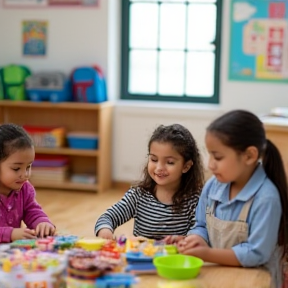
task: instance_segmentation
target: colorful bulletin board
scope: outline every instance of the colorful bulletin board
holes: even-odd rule
[[[230,25],[231,29],[230,46],[229,77],[230,80],[250,81],[267,81],[288,82],[288,0],[231,0],[231,8]]]
[[[75,7],[93,7],[98,6],[98,4],[99,0],[2,0],[3,2],[3,7],[10,8],[18,7],[45,8],[60,6],[70,7],[74,6]]]
[[[45,56],[47,51],[47,34],[48,22],[46,21],[23,21],[22,23],[22,27],[23,49],[23,55],[26,56]]]

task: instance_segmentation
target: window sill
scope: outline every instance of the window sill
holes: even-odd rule
[[[206,117],[204,118],[211,117],[216,117],[224,112],[222,108],[221,109],[219,104],[206,104],[170,102],[150,101],[117,100],[115,103],[115,107],[121,109],[121,111],[125,110],[127,112],[135,114],[141,113],[143,110],[146,114],[148,108],[152,112],[157,112],[157,114],[164,114],[175,115],[175,114],[179,115],[187,114],[192,115],[198,117]]]

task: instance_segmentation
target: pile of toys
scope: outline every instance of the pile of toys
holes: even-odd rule
[[[0,278],[0,288],[12,287],[14,288],[37,287],[58,288],[65,287],[65,277],[66,261],[64,255],[56,253],[39,251],[35,249],[23,250],[17,248],[13,248],[4,252],[1,252],[0,259],[1,263]]]
[[[144,273],[157,273],[153,264],[153,258],[167,253],[165,244],[159,241],[136,238],[128,239],[121,237],[116,241],[105,240],[100,238],[87,239],[85,238],[80,239],[76,236],[56,236],[42,239],[32,240],[18,240],[10,244],[0,245],[0,288],[26,288],[35,287],[58,288],[85,288],[132,287],[137,281],[135,274]]]
[[[128,239],[126,242],[126,260],[127,262],[126,271],[135,274],[140,274],[155,273],[156,271],[155,267],[153,264],[153,258],[159,256],[163,255],[165,253],[164,246],[164,242],[160,241],[141,239]]]

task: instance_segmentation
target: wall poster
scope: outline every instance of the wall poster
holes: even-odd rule
[[[35,6],[38,7],[47,5],[47,0],[3,0],[3,6],[6,7],[14,7],[18,6],[27,7]]]
[[[3,7],[9,8],[18,7],[25,7],[34,8],[34,7],[38,8],[42,7],[46,8],[59,6],[63,6],[67,7],[71,6],[78,7],[93,7],[98,6],[99,2],[99,0],[2,0],[3,2]]]
[[[288,82],[288,0],[231,0],[230,29],[231,29],[230,44],[229,80],[252,81],[265,81]]]
[[[47,34],[48,22],[46,21],[23,21],[22,23],[23,55],[26,56],[45,56],[47,52]]]

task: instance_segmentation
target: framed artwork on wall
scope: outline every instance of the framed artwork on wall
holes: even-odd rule
[[[56,5],[75,6],[96,6],[98,4],[98,0],[48,0],[49,5],[54,6],[52,5]]]
[[[6,7],[40,7],[47,6],[48,0],[3,0],[3,6]]]
[[[22,24],[22,50],[23,56],[46,56],[47,50],[47,34],[48,22],[46,21],[23,21]]]
[[[230,50],[229,73],[229,79],[239,81],[272,82],[281,82],[288,83],[288,0],[231,0],[230,29]]]
[[[61,7],[92,7],[98,7],[99,3],[99,0],[2,0],[3,7],[6,8],[38,8]]]

